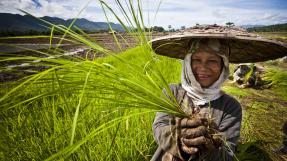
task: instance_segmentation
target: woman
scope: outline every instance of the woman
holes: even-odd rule
[[[191,160],[224,161],[234,160],[234,151],[240,135],[240,126],[242,118],[242,112],[240,104],[232,97],[221,91],[220,88],[223,83],[229,76],[229,62],[236,63],[244,63],[271,60],[286,56],[287,50],[287,45],[281,42],[265,39],[260,36],[247,32],[243,29],[215,25],[207,26],[197,26],[181,33],[169,36],[157,38],[151,41],[154,52],[158,54],[183,60],[181,84],[169,86],[183,111],[191,116],[188,118],[180,118],[164,113],[157,113],[153,126],[154,137],[159,146],[151,161]]]
[[[185,118],[180,118],[164,113],[157,113],[153,126],[154,135],[155,139],[159,146],[152,160],[162,160],[166,161],[171,160],[210,160],[214,161],[229,160],[233,160],[233,152],[239,138],[242,115],[241,105],[235,99],[221,91],[220,88],[223,83],[229,76],[229,64],[228,60],[229,50],[228,46],[224,40],[210,39],[201,39],[192,42],[190,53],[185,56],[182,69],[182,77],[181,84],[169,86],[181,107],[184,111],[195,117]],[[210,135],[210,130],[217,131]],[[217,139],[212,136],[221,135]],[[208,128],[212,124],[214,125]]]

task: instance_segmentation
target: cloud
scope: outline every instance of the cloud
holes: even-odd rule
[[[285,23],[287,22],[287,16],[285,15],[284,15],[277,13],[269,12],[265,12],[267,13],[262,13],[262,15],[257,17],[255,17],[252,19],[250,20],[254,23],[252,24],[256,23],[261,22],[261,24],[270,25],[270,24]],[[271,22],[273,23],[270,23]]]
[[[0,6],[1,12],[14,13],[21,13],[16,9],[27,9],[31,10],[36,9],[36,8],[33,1],[27,0],[18,1],[16,0],[3,0],[0,2]]]
[[[182,12],[174,11],[166,12],[162,12],[158,13],[157,19],[160,24],[164,24],[166,27],[169,23],[173,26],[178,27],[182,25],[188,26],[192,26],[197,23],[204,24],[211,24],[215,23],[220,24],[224,24],[227,22],[233,22],[237,25],[252,24],[257,24],[268,25],[278,23],[287,23],[285,15],[287,15],[287,5],[285,9],[282,9],[282,6],[278,9],[275,7],[279,5],[274,5],[270,6],[270,1],[264,0],[253,0],[255,1],[239,0],[236,1],[232,0],[225,0],[217,1],[205,0],[199,1],[195,0],[191,1],[183,0],[176,3],[167,3],[163,8],[176,8],[177,5],[186,7],[185,9],[182,9]],[[187,8],[191,8],[191,11],[187,11]],[[279,3],[278,0],[274,0]],[[193,11],[192,9],[195,8]]]
[[[36,7],[37,8],[43,7],[42,6],[39,2],[38,0],[32,0],[34,3]]]
[[[18,14],[23,14],[17,9],[20,9],[29,12],[29,13],[38,17],[47,16],[57,17],[66,18],[70,18],[76,14],[78,12],[79,12],[82,0],[80,4],[79,1],[74,1],[76,3],[71,3],[72,1],[62,1],[42,0],[1,0],[0,6],[1,12],[11,13]]]

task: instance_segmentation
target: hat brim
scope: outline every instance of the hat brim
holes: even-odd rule
[[[232,63],[240,63],[259,62],[276,59],[283,57],[287,55],[287,47],[286,43],[281,42],[262,38],[254,37],[241,36],[224,33],[219,33],[215,34],[191,34],[179,35],[167,36],[158,38],[151,41],[153,50],[157,54],[180,59],[184,59],[185,55],[187,54],[190,47],[190,43],[194,40],[199,39],[203,39],[207,38],[212,39],[225,39],[229,45],[230,50],[229,61]]]

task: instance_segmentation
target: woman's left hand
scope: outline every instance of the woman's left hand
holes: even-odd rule
[[[203,135],[203,136],[196,137],[190,138],[181,138],[182,148],[183,151],[189,154],[195,154],[195,152],[202,151],[200,152],[207,151],[212,151],[217,148],[216,147],[214,144],[212,139],[207,137]]]
[[[180,134],[179,138],[181,143],[181,150],[188,154],[193,155],[199,152],[200,151],[201,153],[205,151],[212,151],[220,146],[220,135],[216,134],[215,134],[217,130],[217,127],[215,123],[208,123],[207,119],[205,118],[199,117],[195,117],[191,119],[189,119],[185,118],[181,120],[181,124]]]

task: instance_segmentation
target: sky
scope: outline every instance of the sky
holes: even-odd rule
[[[236,26],[245,25],[270,25],[274,24],[287,23],[287,0],[141,0],[144,20],[146,26],[161,26],[167,29],[170,24],[174,28],[180,28],[181,26],[190,27],[196,24],[215,24],[223,25],[227,22],[233,22]],[[106,22],[106,17],[98,0],[0,0],[0,13],[4,13],[23,14],[17,9],[22,9],[35,16],[40,17],[47,16],[68,19],[77,17],[80,18],[85,18],[91,21],[100,22]],[[116,4],[116,0],[104,0],[117,14],[123,21],[124,19]],[[108,19],[113,22],[117,22],[115,16],[112,15],[111,12],[107,12]],[[119,0],[123,6],[130,0]],[[138,0],[134,0],[134,6],[137,6],[136,1]],[[129,11],[126,7],[126,10],[129,14]]]

